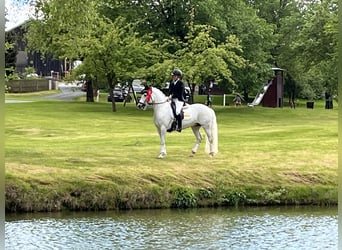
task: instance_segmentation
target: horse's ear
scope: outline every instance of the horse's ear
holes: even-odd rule
[[[139,92],[142,94],[143,94],[147,93],[148,87],[145,85],[144,84],[144,89]]]
[[[145,85],[143,91],[142,89],[141,94],[147,93],[147,92],[149,88],[147,85]]]

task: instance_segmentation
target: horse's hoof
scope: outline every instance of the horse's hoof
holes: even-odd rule
[[[209,152],[209,157],[212,158],[213,158],[214,154],[212,151],[210,154]]]
[[[192,151],[191,152],[189,155],[189,157],[194,157],[194,156],[196,152]]]
[[[156,158],[159,159],[163,159],[166,154],[164,153],[160,153],[160,155]]]

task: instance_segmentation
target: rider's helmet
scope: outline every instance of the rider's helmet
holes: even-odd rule
[[[175,75],[181,77],[182,75],[182,71],[180,69],[177,69],[173,70],[171,75]]]

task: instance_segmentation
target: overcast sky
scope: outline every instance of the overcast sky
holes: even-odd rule
[[[5,2],[5,6],[7,10],[6,20],[6,24],[5,29],[8,30],[24,22],[29,19],[30,15],[30,13],[32,13],[33,8],[30,4],[35,1],[25,0],[6,0]]]

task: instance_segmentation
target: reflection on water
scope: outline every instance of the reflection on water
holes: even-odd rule
[[[337,207],[329,208],[309,208],[256,208],[234,209],[205,209],[183,210],[154,210],[84,213],[29,214],[21,215],[10,215],[6,216],[5,228],[6,232],[5,241],[6,249],[197,249],[313,249],[337,249],[338,229]]]

